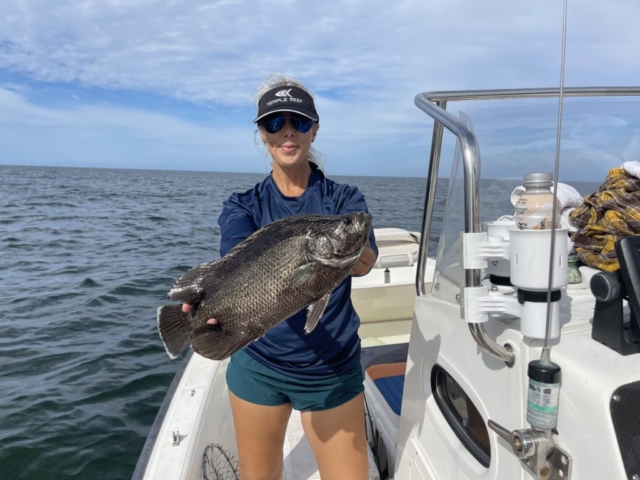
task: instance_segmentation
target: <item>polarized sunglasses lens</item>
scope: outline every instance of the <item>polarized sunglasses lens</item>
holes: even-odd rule
[[[283,114],[271,117],[267,117],[262,123],[264,128],[267,132],[272,134],[277,132],[282,129],[284,125],[286,120]]]
[[[287,117],[282,114],[266,117],[262,122],[263,127],[268,133],[272,134],[276,133],[282,129],[286,121]],[[310,118],[296,114],[291,114],[290,119],[292,125],[299,133],[307,133],[311,128],[314,122]]]
[[[313,124],[313,120],[307,117],[295,114],[291,114],[291,120],[292,124],[297,131],[301,133],[305,133],[309,131]]]

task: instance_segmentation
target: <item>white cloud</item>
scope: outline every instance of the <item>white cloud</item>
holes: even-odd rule
[[[65,109],[45,107],[34,105],[17,93],[0,88],[0,164],[51,164],[69,166],[164,168],[213,170],[255,171],[260,169],[256,160],[259,156],[253,144],[246,139],[252,136],[252,126],[240,127],[228,125],[206,127],[163,114],[119,107],[112,107],[80,105]]]
[[[258,82],[272,71],[283,71],[301,77],[317,90],[337,90],[346,95],[392,100],[400,89],[409,89],[412,94],[432,89],[550,86],[558,83],[562,2],[547,0],[532,2],[455,0],[433,3],[414,0],[322,1],[231,1],[87,0],[80,2],[73,0],[4,0],[0,6],[0,67],[48,82],[79,82],[83,86],[150,91],[191,101],[236,104],[248,103]],[[631,0],[612,0],[605,3],[593,1],[571,2],[569,12],[568,78],[574,83],[591,83],[589,75],[602,80],[609,69],[609,84],[637,78],[638,66],[629,61],[640,38],[632,20],[640,15],[640,4]]]
[[[111,90],[110,101],[117,103],[118,92],[150,93],[216,108],[216,121],[206,125],[176,118],[170,109],[161,114],[121,107],[89,105],[77,94],[73,108],[41,107],[26,86],[0,85],[0,137],[5,164],[7,155],[36,157],[48,152],[36,146],[46,141],[59,157],[85,158],[151,167],[161,160],[178,168],[238,170],[262,170],[263,161],[255,150],[251,123],[237,124],[238,112],[249,108],[255,88],[271,72],[280,71],[300,78],[317,92],[322,128],[316,144],[327,156],[328,169],[337,173],[398,174],[411,175],[426,172],[430,120],[412,104],[419,91],[554,86],[559,82],[562,1],[548,0],[533,2],[454,0],[433,3],[416,0],[329,0],[318,2],[287,0],[218,1],[174,0],[5,0],[0,3],[0,72],[15,73],[44,83]],[[634,0],[569,2],[566,85],[633,84],[639,79],[640,66],[632,61],[640,36],[634,22],[640,15],[640,3]],[[532,119],[495,118],[494,129],[522,126]]]

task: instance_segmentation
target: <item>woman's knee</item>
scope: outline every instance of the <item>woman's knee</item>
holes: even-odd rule
[[[243,462],[242,458],[239,459],[239,469],[242,480],[281,480],[284,478],[283,473],[283,462],[281,461],[274,465],[257,464],[254,459]]]

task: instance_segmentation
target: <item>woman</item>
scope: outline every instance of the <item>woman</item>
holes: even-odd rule
[[[360,365],[360,340],[357,333],[359,320],[350,301],[351,281],[350,277],[334,290],[319,325],[307,336],[303,331],[307,311],[300,312],[272,329],[264,336],[232,356],[226,373],[237,441],[241,478],[245,480],[281,479],[283,469],[283,447],[288,420],[293,408],[301,411],[302,424],[317,461],[323,480],[368,479],[368,460],[364,418],[363,377]],[[338,184],[324,177],[311,146],[319,130],[319,118],[310,92],[299,81],[280,75],[271,75],[257,91],[258,115],[254,121],[272,159],[273,170],[268,177],[247,192],[234,194],[224,204],[219,221],[222,236],[220,254],[224,255],[258,229],[280,218],[303,214],[337,214],[367,209],[364,197],[356,187]],[[370,241],[350,274],[357,275],[367,274],[377,259],[375,240],[371,232]]]

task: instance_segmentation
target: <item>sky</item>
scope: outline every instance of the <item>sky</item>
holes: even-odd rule
[[[442,90],[557,87],[560,80],[562,0],[538,0],[534,2],[458,0],[250,0],[3,0],[0,4],[0,164],[250,172],[268,172],[267,154],[255,140],[254,91],[269,74],[279,72],[295,77],[314,91],[322,126],[314,145],[324,156],[327,173],[339,175],[426,176],[432,123],[413,103],[417,93]],[[565,76],[565,86],[640,86],[640,65],[638,59],[640,4],[637,0],[569,0]],[[577,108],[572,125],[563,130],[567,152],[588,152],[589,169],[570,166],[582,157],[567,153],[565,170],[577,180],[602,180],[607,169],[640,158],[638,115],[628,111],[622,116]],[[478,129],[485,177],[499,176],[516,157],[526,163],[543,155],[552,162],[558,101],[545,103],[544,133],[522,122],[522,109],[467,106]],[[603,146],[599,136],[614,130],[615,144]]]

